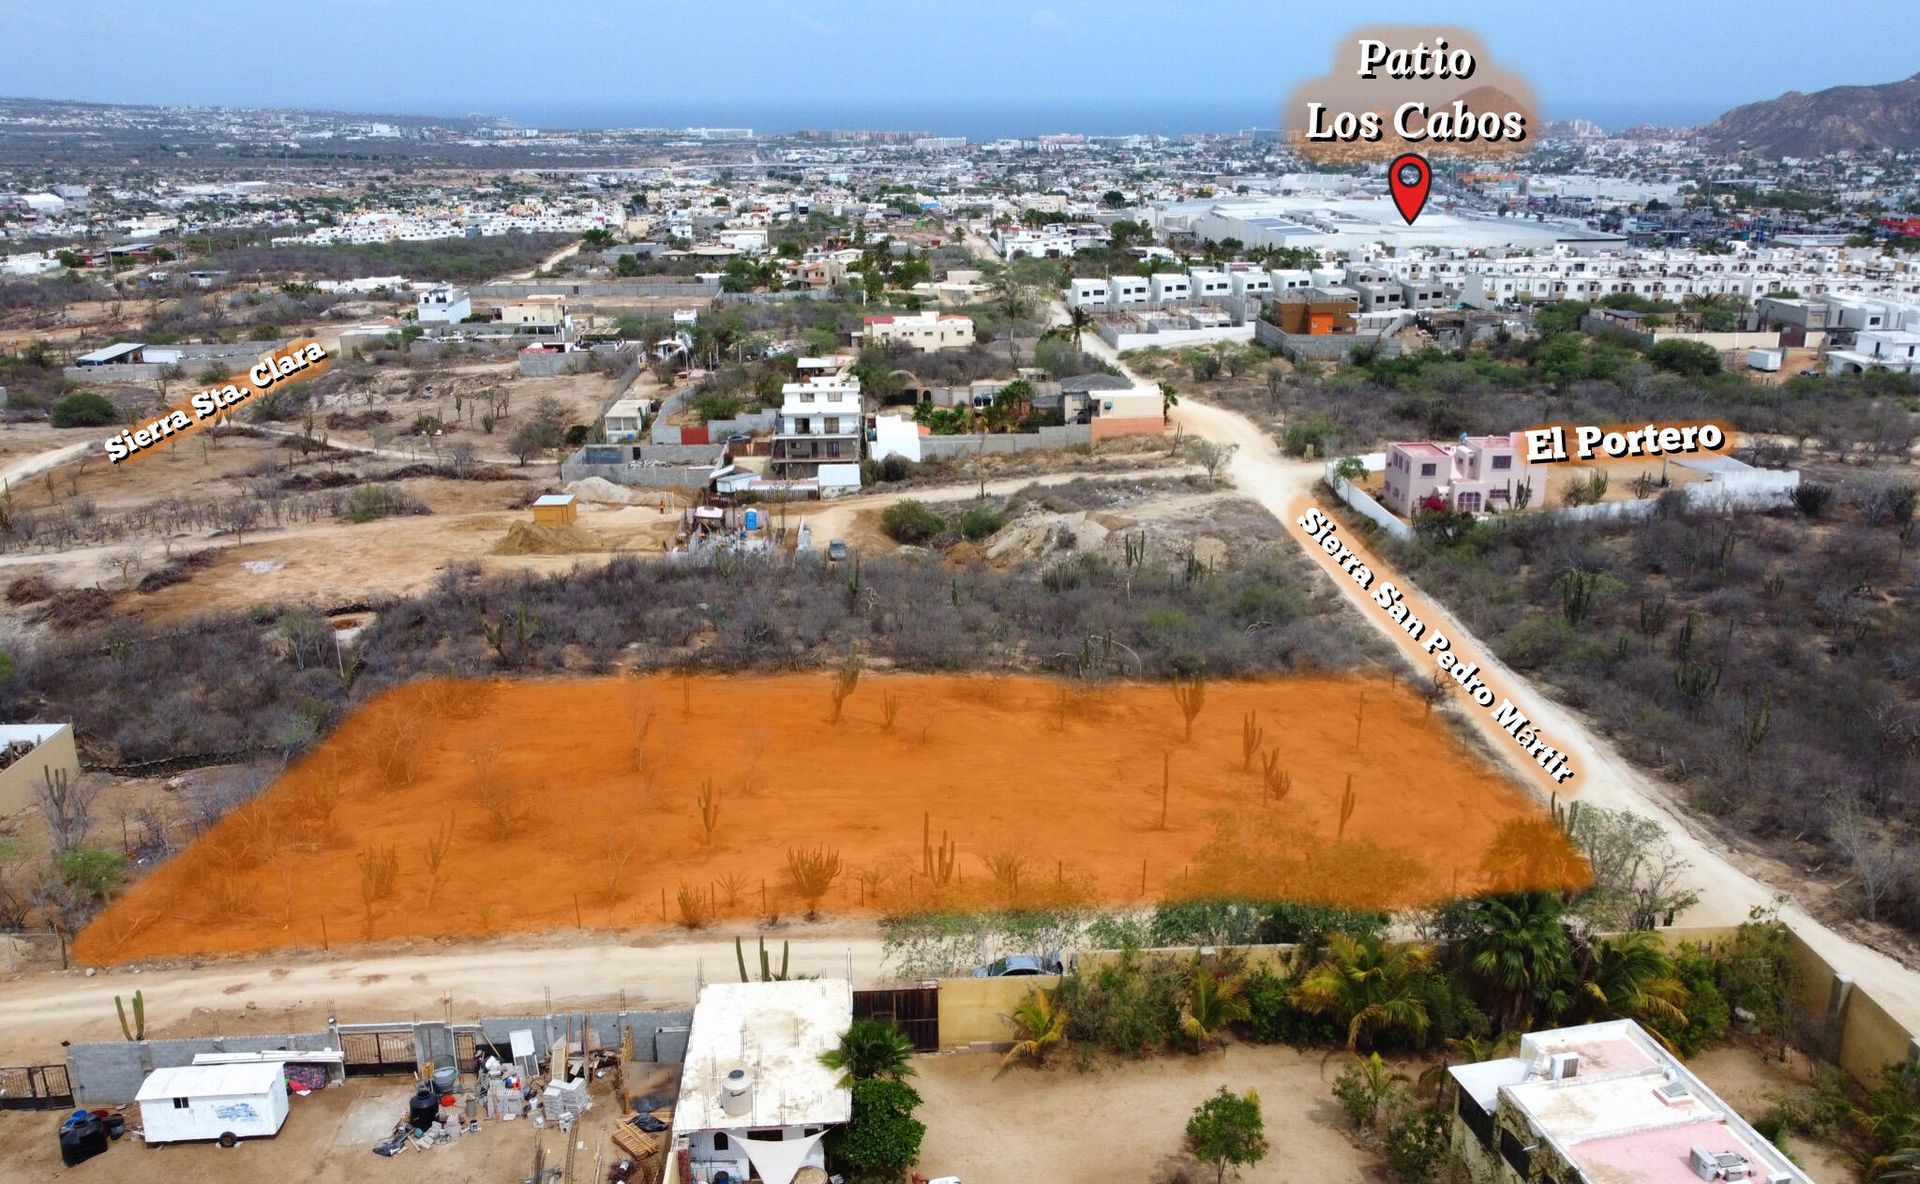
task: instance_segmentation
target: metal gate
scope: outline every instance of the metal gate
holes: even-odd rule
[[[73,1107],[74,1100],[66,1065],[42,1065],[44,1066],[0,1067],[0,1109],[48,1109]]]
[[[365,1031],[342,1031],[340,1037],[347,1076],[363,1076],[405,1073],[411,1075],[417,1071],[418,1065],[412,1028]]]
[[[472,1029],[457,1029],[454,1033],[454,1063],[462,1073],[473,1071],[476,1056],[478,1033]]]
[[[889,1022],[908,1036],[917,1052],[936,1052],[940,1049],[938,987],[877,990],[855,990],[853,1002],[853,1018],[858,1019],[874,1019]]]

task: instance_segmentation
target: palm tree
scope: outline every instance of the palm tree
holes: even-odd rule
[[[1068,322],[1059,328],[1064,330],[1064,334],[1072,343],[1076,350],[1080,349],[1084,332],[1093,326],[1093,316],[1084,308],[1075,306],[1068,309]]]
[[[826,1067],[842,1071],[840,1083],[844,1088],[853,1081],[880,1078],[898,1080],[915,1074],[909,1060],[914,1051],[911,1040],[892,1024],[877,1020],[856,1020],[842,1036],[837,1047],[821,1054],[818,1060]]]
[[[1920,1138],[1910,1138],[1906,1143],[1890,1153],[1875,1158],[1870,1166],[1869,1179],[1875,1184],[1920,1184]]]
[[[1441,1061],[1423,1071],[1417,1081],[1418,1088],[1435,1090],[1434,1109],[1438,1112],[1444,1099],[1444,1088],[1449,1078],[1448,1069],[1454,1064],[1469,1065],[1510,1055],[1520,1042],[1517,1033],[1504,1032],[1487,1038],[1468,1036],[1446,1039]]]
[[[1163,423],[1169,420],[1171,408],[1178,405],[1179,400],[1176,388],[1169,382],[1162,381],[1158,384],[1163,402]]]
[[[1600,942],[1582,988],[1599,1018],[1631,1018],[1684,1026],[1688,1023],[1683,1007],[1688,997],[1687,989],[1674,975],[1672,962],[1657,934],[1645,930],[1629,932]]]
[[[1311,1013],[1326,1016],[1347,1026],[1349,1051],[1382,1035],[1402,1030],[1416,1038],[1424,1037],[1430,1020],[1419,992],[1419,980],[1430,959],[1430,951],[1418,946],[1385,942],[1373,935],[1357,939],[1341,933],[1330,934],[1325,959],[1302,976],[1291,997],[1296,1006]]]
[[[1231,1023],[1248,1019],[1250,1012],[1237,980],[1220,974],[1196,960],[1192,970],[1187,997],[1181,1008],[1179,1019],[1180,1030],[1195,1042],[1198,1051],[1223,1042],[1223,1030]]]
[[[1527,1031],[1537,1006],[1553,1014],[1565,1006],[1564,980],[1570,967],[1571,949],[1559,902],[1545,892],[1530,892],[1509,896],[1483,898],[1479,903],[1476,929],[1464,942],[1469,968],[1505,997],[1506,1028]]]
[[[1050,993],[1035,989],[1007,1018],[1021,1037],[1004,1055],[1002,1068],[1024,1059],[1042,1066],[1055,1047],[1064,1043],[1068,1014],[1065,1010],[1054,1006]]]

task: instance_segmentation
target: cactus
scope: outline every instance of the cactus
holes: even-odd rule
[[[1764,740],[1770,728],[1772,693],[1770,689],[1762,692],[1757,705],[1751,695],[1743,696],[1739,733],[1743,751],[1752,754]]]
[[[1344,833],[1357,805],[1357,796],[1352,784],[1352,775],[1348,774],[1346,784],[1341,801],[1337,837],[1344,839]]]
[[[1204,668],[1199,668],[1188,678],[1177,673],[1173,676],[1171,689],[1185,720],[1185,740],[1191,741],[1193,723],[1204,706],[1206,689]]]
[[[132,997],[132,1025],[129,1025],[127,1009],[120,995],[115,995],[114,1000],[120,1026],[126,1040],[133,1042],[145,1041],[144,1000],[141,990],[136,990]]]
[[[1578,824],[1582,809],[1582,802],[1574,801],[1564,806],[1559,803],[1557,793],[1550,796],[1550,814],[1556,824],[1564,834],[1571,836]]]
[[[934,887],[943,887],[954,879],[957,869],[957,845],[952,842],[944,829],[939,847],[935,848],[931,840],[930,811],[923,814],[923,874]]]
[[[782,942],[780,965],[777,975],[772,970],[764,936],[758,938],[759,982],[786,981],[789,976],[790,945],[787,941]],[[736,960],[742,982],[756,981],[749,974],[740,937],[735,936]]]
[[[1291,793],[1292,781],[1290,772],[1279,768],[1280,753],[1277,748],[1263,755],[1263,781],[1267,800],[1277,803],[1283,801]]]
[[[1249,710],[1243,718],[1243,769],[1251,772],[1253,759],[1263,739],[1264,729],[1257,723],[1257,712]]]

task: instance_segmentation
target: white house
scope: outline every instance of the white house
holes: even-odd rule
[[[1148,277],[1151,302],[1155,304],[1175,303],[1188,301],[1192,296],[1193,288],[1191,279],[1185,273],[1171,273],[1157,272]]]
[[[215,1140],[229,1147],[242,1138],[267,1137],[277,1133],[288,1115],[288,1095],[284,1063],[277,1062],[204,1064],[157,1069],[147,1076],[136,1095],[143,1132],[147,1143]]]
[[[852,1091],[840,1084],[840,1072],[821,1065],[820,1055],[835,1047],[852,1022],[852,987],[845,979],[710,984],[702,988],[694,1010],[672,1130],[674,1152],[687,1151],[692,1184],[711,1184],[723,1171],[730,1180],[758,1179],[768,1184],[790,1184],[803,1167],[826,1168],[822,1136],[851,1118]]]
[[[607,441],[618,443],[638,441],[646,423],[646,416],[650,400],[639,397],[626,397],[613,401],[603,415],[603,430]]]
[[[1109,280],[1093,278],[1077,278],[1072,280],[1067,291],[1067,304],[1072,308],[1104,308],[1110,305],[1111,285]]]
[[[1110,293],[1110,304],[1114,307],[1143,307],[1152,302],[1153,298],[1149,278],[1141,276],[1114,276],[1109,279]]]
[[[1852,350],[1832,350],[1827,356],[1828,373],[1836,375],[1878,369],[1909,373],[1920,371],[1920,333],[1898,330],[1863,330],[1858,332]]]
[[[1231,281],[1226,273],[1215,270],[1194,269],[1189,273],[1190,299],[1201,302],[1216,301],[1232,294],[1233,287]]]
[[[915,314],[877,315],[865,317],[863,327],[863,343],[869,345],[905,344],[923,352],[933,352],[944,349],[971,347],[975,340],[974,323],[970,317],[927,310]]]
[[[776,476],[789,479],[814,477],[821,466],[831,464],[858,464],[861,457],[861,439],[863,432],[863,406],[859,379],[851,375],[838,375],[785,384],[782,389],[783,400],[771,456],[771,467]]]
[[[469,294],[466,290],[447,285],[438,285],[421,292],[417,298],[416,311],[417,320],[422,324],[433,323],[455,324],[465,321],[472,313]]]

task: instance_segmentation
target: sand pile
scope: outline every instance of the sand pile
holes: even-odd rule
[[[596,476],[565,484],[564,490],[584,502],[624,505],[658,503],[658,494],[648,497],[644,492],[632,489]]]
[[[1024,515],[1006,526],[988,542],[984,552],[989,560],[1016,559],[1035,559],[1061,552],[1100,550],[1111,530],[1082,511],[1058,514],[1041,512]]]
[[[493,547],[491,553],[499,555],[557,555],[611,551],[610,543],[597,533],[574,525],[545,525],[520,522],[514,524],[503,539]]]

